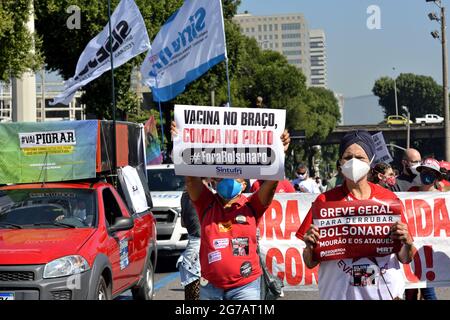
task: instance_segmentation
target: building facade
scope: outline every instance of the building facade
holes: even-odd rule
[[[51,76],[47,73],[43,74],[41,72],[36,74],[36,119],[38,122],[47,121],[74,120],[82,120],[86,119],[85,112],[85,106],[81,104],[80,99],[82,94],[78,91],[72,101],[68,106],[60,104],[53,106],[48,105],[53,99],[56,96],[64,90],[64,83],[59,77]],[[0,82],[0,121],[12,121],[13,117],[13,95],[11,82],[9,83]]]
[[[276,51],[282,54],[287,58],[288,62],[301,70],[306,77],[307,81],[307,85],[311,85],[310,41],[308,24],[303,14],[292,14],[265,16],[255,16],[248,14],[239,14],[232,19],[240,25],[241,31],[244,35],[256,39],[261,48]]]
[[[327,63],[326,42],[325,31],[318,29],[310,30],[309,38],[310,40],[310,52],[311,74],[311,86],[318,87],[327,88],[328,85],[327,80]]]

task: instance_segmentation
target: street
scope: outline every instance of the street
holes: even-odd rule
[[[171,258],[159,258],[155,278],[155,300],[184,300],[184,289],[180,284],[179,275],[175,265],[177,260],[176,256]],[[318,291],[293,291],[289,292],[285,292],[283,297],[278,300],[318,300],[319,298]],[[436,288],[436,293],[439,300],[450,300],[450,290],[449,286],[444,288]],[[131,299],[131,292],[127,292],[118,298],[120,300],[127,300]]]

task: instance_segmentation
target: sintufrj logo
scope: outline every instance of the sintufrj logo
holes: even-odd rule
[[[241,167],[229,168],[220,167],[216,167],[216,173],[222,175],[228,175],[232,176],[241,175],[243,171]]]
[[[151,76],[156,77],[157,75],[157,71],[163,68],[168,65],[175,56],[179,52],[189,46],[198,36],[198,34],[204,30],[206,26],[205,20],[206,16],[206,10],[202,7],[197,10],[195,14],[189,17],[188,22],[189,24],[180,32],[178,32],[178,37],[171,43],[172,49],[168,46],[166,47],[157,54],[152,56],[150,59],[153,63],[153,69],[150,73]]]

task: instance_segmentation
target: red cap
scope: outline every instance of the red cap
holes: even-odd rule
[[[436,159],[432,158],[426,158],[428,159],[424,159],[421,164],[417,167],[417,171],[419,172],[423,169],[421,168],[429,168],[434,170],[440,173],[440,164]]]
[[[447,170],[450,170],[450,162],[445,161],[441,160],[439,164],[440,164],[440,168],[443,168]]]

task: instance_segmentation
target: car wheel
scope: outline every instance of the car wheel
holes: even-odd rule
[[[142,276],[143,277],[141,285],[138,285],[131,290],[134,300],[153,300],[155,292],[154,291],[154,270],[153,265],[149,257],[144,268]]]
[[[425,122],[421,122],[421,126],[425,126]]]
[[[98,282],[96,290],[96,294],[95,296],[97,300],[111,300],[111,288],[107,286],[106,282],[103,277],[104,276],[100,276],[99,282]]]

